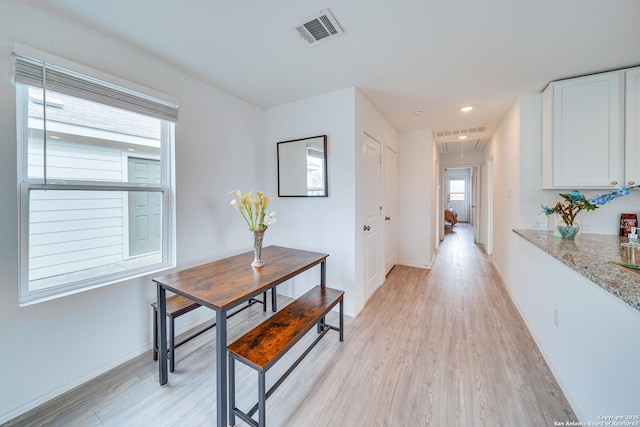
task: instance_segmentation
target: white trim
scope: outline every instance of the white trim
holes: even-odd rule
[[[0,424],[7,422],[67,392],[99,376],[124,363],[149,351],[152,344],[146,344],[143,346],[139,346],[134,350],[105,365],[102,366],[77,378],[61,387],[55,388],[42,393],[34,399],[4,414],[0,419]]]
[[[53,300],[75,294],[130,280],[145,276],[152,275],[174,268],[177,265],[174,263],[166,263],[162,264],[154,264],[152,269],[141,270],[136,274],[134,269],[126,271],[127,274],[122,277],[117,277],[110,280],[104,281],[104,276],[97,278],[100,282],[94,284],[76,288],[61,292],[58,288],[49,289],[47,293],[43,292],[43,295],[39,297],[38,296],[22,297],[19,298],[19,307],[25,307],[39,303]],[[55,294],[50,292],[55,290]]]
[[[400,265],[409,267],[425,269],[429,269],[429,271],[432,267],[432,264],[428,265],[421,265],[410,262],[402,261],[404,260],[399,260],[397,265]]]

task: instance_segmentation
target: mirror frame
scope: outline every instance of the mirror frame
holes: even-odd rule
[[[311,137],[278,142],[277,145],[277,163],[278,185],[278,197],[328,197],[328,178],[327,173],[328,169],[327,164],[327,135],[320,135]],[[323,194],[312,195],[306,194],[284,194],[282,189],[285,176],[281,173],[286,171],[286,165],[284,164],[283,151],[286,145],[287,144],[302,143],[303,141],[310,142],[321,142],[323,149],[323,163],[322,167],[323,173],[323,187],[324,189]]]

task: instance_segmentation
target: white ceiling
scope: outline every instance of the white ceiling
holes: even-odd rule
[[[181,70],[258,106],[268,108],[353,86],[357,87],[399,131],[428,128],[435,132],[462,131],[486,126],[486,131],[469,133],[469,141],[462,150],[484,145],[519,94],[540,92],[549,81],[640,64],[640,0],[324,0],[236,0],[120,0],[98,1],[76,0],[22,0],[30,5],[96,30],[158,58]],[[325,8],[329,8],[345,32],[314,45],[307,45],[292,27]],[[442,152],[445,141],[458,152],[462,149],[454,135],[437,137]],[[474,111],[464,114],[458,111],[463,105],[474,105]],[[423,110],[423,115],[413,115],[414,110]]]

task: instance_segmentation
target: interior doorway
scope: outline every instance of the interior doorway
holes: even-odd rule
[[[469,176],[464,177],[447,177],[446,182],[446,191],[447,209],[453,209],[456,213],[458,222],[462,222],[469,223],[469,213],[470,209],[469,202]]]
[[[469,224],[473,232],[475,243],[484,244],[482,233],[483,225],[482,223],[485,212],[481,210],[481,205],[485,204],[480,198],[482,194],[482,186],[484,181],[480,164],[479,165],[444,166],[442,170],[442,178],[443,182],[441,194],[442,199],[441,207],[445,212],[444,217],[451,217],[449,210],[453,211],[457,217],[457,222]],[[448,232],[455,232],[455,225],[450,226],[449,221],[445,218],[445,223],[442,229],[442,240]]]
[[[445,209],[453,210],[457,216],[457,221],[460,222],[473,224],[473,215],[471,202],[473,198],[472,173],[472,168],[467,167],[463,168],[445,168]]]

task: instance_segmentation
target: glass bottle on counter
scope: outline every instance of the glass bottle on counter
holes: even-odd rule
[[[636,269],[640,269],[640,244],[638,241],[637,228],[632,226],[631,231],[628,237],[628,242],[621,243],[620,247],[620,251],[621,263],[623,266]]]

